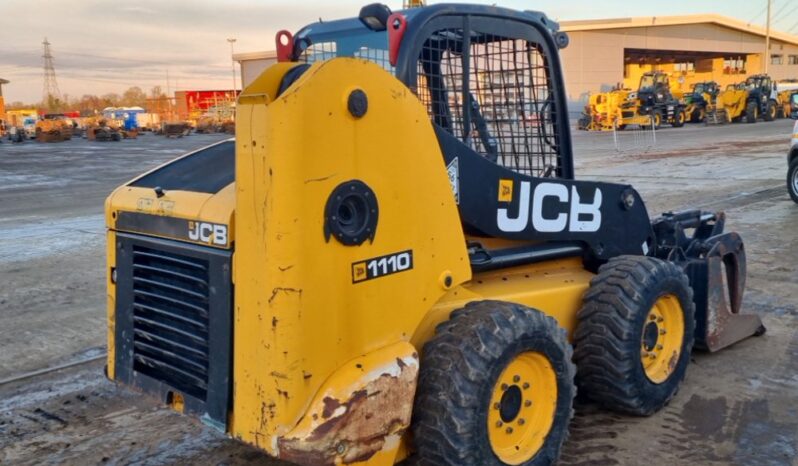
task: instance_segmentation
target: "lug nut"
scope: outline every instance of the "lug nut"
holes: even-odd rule
[[[508,434],[511,434],[513,432],[513,428],[511,427],[507,427],[505,432]]]
[[[666,334],[666,330],[664,329],[660,329],[659,333],[660,335],[664,335]]]
[[[508,389],[508,385],[506,384],[501,384],[501,389],[502,391],[506,391]]]
[[[496,427],[499,428],[503,426],[503,422],[501,421],[497,421],[496,423]]]
[[[524,402],[524,406],[526,407],[530,407],[532,405],[532,401],[531,400],[527,400]]]
[[[660,323],[664,321],[665,320],[661,317],[658,317],[657,320],[658,323]]]
[[[520,376],[516,375],[513,378],[513,382],[516,383],[518,383],[520,380]]]
[[[649,357],[652,359],[656,359],[657,356],[655,352],[651,352],[650,354],[649,352]]]
[[[657,350],[661,350],[663,349],[663,345],[659,344],[657,346],[656,344],[656,348]]]
[[[656,320],[656,316],[652,314],[652,315],[649,316],[649,319],[653,321]]]
[[[519,426],[520,425],[524,425],[525,424],[525,420],[522,418],[521,417],[518,421]]]
[[[530,384],[525,382],[522,386],[525,390],[529,388],[530,386]]]
[[[496,402],[495,404],[494,402],[493,408],[497,410],[501,409],[500,408],[500,403]]]

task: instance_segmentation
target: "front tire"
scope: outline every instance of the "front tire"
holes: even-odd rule
[[[661,127],[662,121],[663,120],[662,113],[658,111],[655,111],[653,115],[653,123],[654,129],[658,129]]]
[[[554,319],[538,311],[518,304],[496,301],[480,301],[467,304],[464,308],[452,313],[451,318],[437,327],[435,336],[424,346],[412,427],[417,455],[416,464],[458,466],[519,465],[531,466],[549,465],[558,458],[573,411],[575,367],[571,361],[572,351],[565,332]]]
[[[674,116],[673,118],[672,127],[678,128],[684,126],[687,117],[685,111],[681,110],[683,111],[678,111]]]
[[[787,177],[787,185],[790,196],[795,203],[798,203],[798,158],[795,158],[790,162]]]
[[[649,415],[661,409],[675,394],[685,375],[694,341],[694,306],[687,276],[677,265],[654,258],[642,256],[620,256],[601,266],[584,297],[584,304],[578,315],[578,324],[574,336],[574,357],[577,367],[577,383],[580,391],[607,408],[634,415]]]
[[[745,119],[746,123],[752,124],[757,122],[758,114],[758,105],[754,102],[749,102],[746,108]]]

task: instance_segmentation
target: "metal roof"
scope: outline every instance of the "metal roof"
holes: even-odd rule
[[[763,37],[767,34],[765,28],[718,14],[696,14],[694,15],[638,17],[585,20],[560,21],[560,29],[567,32],[580,31],[591,31],[617,29],[700,24],[713,24]],[[798,45],[798,36],[782,32],[775,31],[771,28],[771,39],[791,44]]]

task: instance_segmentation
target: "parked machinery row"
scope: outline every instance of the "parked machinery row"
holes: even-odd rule
[[[789,89],[777,90],[777,84],[767,75],[761,74],[750,76],[743,82],[728,86],[723,92],[715,81],[700,82],[693,85],[691,91],[681,96],[671,91],[668,75],[663,72],[655,71],[646,73],[641,77],[638,90],[619,89],[591,95],[579,122],[579,129],[604,131],[621,130],[632,124],[644,128],[658,128],[665,123],[678,128],[686,122],[703,122],[707,124],[721,124],[744,121],[748,123],[754,123],[759,120],[769,121],[792,116],[798,113],[798,90],[788,85]]]

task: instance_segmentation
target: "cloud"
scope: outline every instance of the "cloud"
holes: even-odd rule
[[[235,52],[270,50],[274,48],[274,34],[281,29],[295,30],[319,18],[332,19],[356,15],[361,7],[373,0],[223,0],[138,0],[133,4],[103,0],[56,1],[48,0],[0,0],[3,9],[0,15],[0,76],[13,81],[3,89],[6,100],[38,101],[41,97],[43,66],[41,41],[46,36],[52,44],[58,81],[62,92],[77,95],[88,93],[121,92],[132,84],[147,88],[157,84],[166,88],[166,74],[168,69],[171,88],[227,88],[230,84],[230,46],[225,39],[236,37]],[[599,17],[687,13],[716,8],[720,14],[737,15],[748,21],[761,7],[742,0],[728,0],[707,8],[706,3],[676,0],[666,3],[640,3],[631,5],[625,1],[592,2],[553,0],[466,0],[478,3],[495,3],[517,9],[536,8],[557,19],[580,19]],[[402,4],[397,0],[384,1],[396,9]]]

